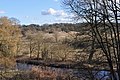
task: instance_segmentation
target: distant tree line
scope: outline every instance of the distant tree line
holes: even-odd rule
[[[41,25],[35,24],[26,25],[22,25],[21,28],[24,30],[28,30],[32,29],[33,30],[34,29],[38,31],[46,31],[52,33],[54,29],[55,30],[58,30],[67,32],[72,31],[77,31],[77,32],[81,30],[82,27],[83,29],[83,26],[87,26],[88,23],[78,23],[74,24],[70,23],[56,23],[54,24],[45,24]]]

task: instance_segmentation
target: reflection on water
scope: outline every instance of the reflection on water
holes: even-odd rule
[[[91,71],[91,72],[87,70],[83,70],[73,69],[59,68],[49,67],[42,66],[28,65],[30,64],[17,63],[17,68],[18,70],[22,70],[27,71],[28,70],[32,70],[33,67],[39,68],[40,70],[44,70],[54,72],[60,75],[68,74],[73,77],[81,78],[81,76],[83,80],[84,78],[93,76],[95,79],[96,80],[96,79],[107,80],[105,79],[109,78],[109,74],[111,74],[107,71]]]
[[[101,80],[105,80],[110,77],[110,73],[107,71],[98,71],[100,72],[97,71],[92,72],[94,73],[95,77]]]
[[[31,65],[20,63],[15,64],[18,66],[16,66],[18,70],[26,70],[24,71],[28,70],[31,70],[32,69],[32,65]]]

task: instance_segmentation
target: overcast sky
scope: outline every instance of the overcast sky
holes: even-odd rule
[[[62,6],[61,1],[62,0],[1,0],[0,3],[0,16],[6,16],[10,18],[10,17],[14,17],[18,19],[19,21],[20,19],[21,24],[34,24],[32,23],[37,24],[56,23],[60,22],[58,23],[65,22],[70,22],[72,21],[68,18],[72,16],[72,15],[65,12]]]

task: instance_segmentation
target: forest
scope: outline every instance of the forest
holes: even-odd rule
[[[27,80],[25,79],[31,80],[35,79],[42,80],[47,77],[49,79],[53,80],[53,78],[59,78],[56,80],[67,80],[67,78],[70,78],[70,80],[74,80],[72,79],[78,80],[84,76],[85,80],[87,76],[89,79],[99,75],[98,72],[101,72],[101,70],[108,71],[109,69],[105,56],[102,54],[102,50],[100,49],[100,45],[96,42],[95,41],[93,46],[93,41],[89,30],[90,28],[89,24],[87,23],[78,23],[74,24],[64,23],[57,24],[59,23],[53,24],[45,24],[41,26],[36,24],[24,25],[20,25],[15,18],[1,17],[0,20],[1,25],[0,30],[1,37],[0,44],[0,53],[1,64],[0,62],[1,75],[0,75],[2,80]],[[63,74],[59,75],[59,71],[52,71],[49,67],[64,69],[81,71],[85,69],[86,73],[79,73],[80,76],[78,77],[73,74],[69,74],[69,70],[66,75],[65,77],[64,75],[64,71]],[[40,71],[44,71],[41,74],[39,71],[39,66],[37,65],[43,66],[45,69],[42,70],[40,67]],[[92,74],[93,70],[95,70],[96,75]],[[31,65],[30,69],[25,69],[30,67],[28,66]],[[29,65],[26,67],[25,64]],[[24,76],[28,76],[27,78]],[[105,75],[107,75],[106,72]],[[97,76],[96,79],[98,78]]]

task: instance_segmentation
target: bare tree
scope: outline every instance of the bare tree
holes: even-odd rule
[[[28,35],[27,37],[29,44],[28,42],[29,48],[30,59],[31,57],[32,59],[32,53],[34,52],[35,48],[35,44],[34,37],[32,35]]]
[[[37,59],[41,58],[40,57],[41,49],[43,45],[44,41],[43,34],[44,33],[40,32],[35,36],[36,46],[37,44],[37,50],[36,48],[37,52]]]
[[[86,22],[89,23],[90,27],[91,27],[91,31],[94,37],[100,46],[103,52],[103,53],[106,57],[110,70],[111,74],[112,74],[112,78],[115,80],[120,79],[120,48],[120,37],[119,35],[120,31],[119,27],[120,17],[120,7],[119,9],[120,2],[117,0],[64,0],[64,3],[70,10],[72,12],[77,16],[75,17],[79,19],[81,18],[85,19]],[[116,65],[116,69],[114,71],[114,69]],[[118,76],[116,74],[117,72]]]

